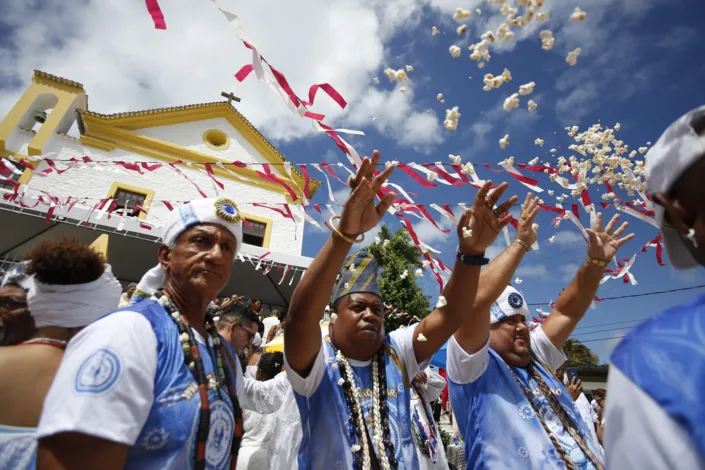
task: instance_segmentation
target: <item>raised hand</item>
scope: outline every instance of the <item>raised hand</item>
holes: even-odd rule
[[[588,256],[595,259],[603,261],[611,261],[620,247],[629,241],[634,238],[634,233],[630,234],[620,239],[619,237],[625,232],[628,226],[628,222],[623,223],[616,231],[615,228],[620,218],[620,214],[614,215],[603,231],[602,224],[602,214],[598,213],[595,218],[592,228],[586,230],[589,236]]]
[[[520,240],[530,246],[536,242],[538,233],[539,225],[533,223],[540,210],[539,206],[540,198],[538,197],[534,197],[529,192],[522,206],[520,217],[518,221],[516,240]]]
[[[503,183],[491,191],[492,182],[487,180],[478,192],[472,207],[466,210],[459,222],[457,232],[459,240],[459,250],[466,255],[480,256],[491,245],[503,227],[510,223],[512,217],[506,212],[519,200],[515,195],[497,207],[497,202],[508,187],[508,183]]]
[[[572,382],[566,387],[573,400],[576,401],[579,397],[582,392],[583,394],[583,386],[581,380],[576,377],[573,377]]]
[[[367,157],[363,159],[362,163],[355,177],[350,179],[351,192],[344,206],[338,228],[343,234],[354,237],[366,232],[377,225],[394,200],[395,193],[387,193],[376,206],[374,200],[376,194],[395,168],[391,165],[374,178],[374,173],[380,158],[379,151],[375,150],[371,160]]]

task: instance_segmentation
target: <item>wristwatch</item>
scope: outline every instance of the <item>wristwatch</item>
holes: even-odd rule
[[[489,259],[484,256],[484,252],[480,256],[467,255],[461,252],[458,245],[456,249],[456,258],[464,264],[471,266],[483,266],[489,264]]]

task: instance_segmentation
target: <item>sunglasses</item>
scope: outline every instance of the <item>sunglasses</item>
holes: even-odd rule
[[[253,333],[243,326],[240,324],[238,323],[235,325],[241,328],[247,333],[248,337],[248,342],[251,343],[252,343],[256,335],[256,333]]]

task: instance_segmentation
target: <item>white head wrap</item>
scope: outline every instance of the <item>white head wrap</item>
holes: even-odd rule
[[[182,232],[197,224],[216,224],[228,229],[236,239],[237,243],[235,249],[236,255],[242,244],[242,222],[239,210],[234,202],[226,198],[208,198],[190,202],[171,213],[163,231],[162,243],[168,245],[172,244]],[[150,296],[163,286],[166,273],[159,264],[144,274],[140,281],[130,303],[134,303],[142,298]]]
[[[39,281],[33,276],[29,277],[27,299],[29,311],[35,321],[37,328],[52,326],[68,328],[84,327],[106,314],[114,310],[119,301],[122,291],[120,283],[114,278],[110,265],[105,265],[105,271],[97,280],[83,284],[60,285],[56,284],[46,284]]]
[[[522,315],[527,319],[529,315],[529,311],[524,298],[517,290],[510,286],[509,285],[492,305],[490,309],[491,324],[497,323],[500,321],[515,315]]]

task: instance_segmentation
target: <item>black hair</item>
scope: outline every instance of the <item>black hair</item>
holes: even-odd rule
[[[259,329],[259,322],[256,314],[247,304],[234,304],[219,316],[217,324],[217,328],[220,329],[224,328],[236,322],[246,328],[248,328],[257,322]]]
[[[261,356],[258,363],[258,372],[261,372],[262,378],[264,381],[273,379],[278,374],[281,372],[284,361],[283,352],[274,352],[272,353],[266,353]]]
[[[66,285],[85,284],[96,280],[102,276],[105,269],[103,256],[94,250],[88,245],[75,238],[63,237],[58,239],[45,241],[32,248],[30,252],[25,255],[25,260],[30,261],[26,268],[28,274],[35,275],[38,280],[46,284]]]

